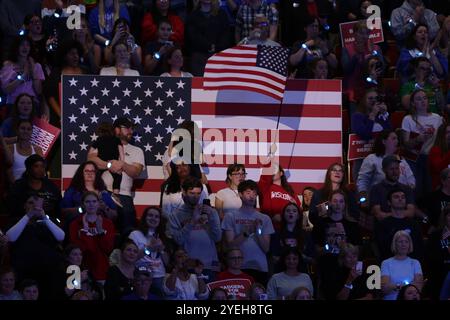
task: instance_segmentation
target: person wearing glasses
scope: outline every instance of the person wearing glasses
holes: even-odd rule
[[[240,41],[239,44],[248,45],[257,45],[276,46],[280,46],[280,44],[270,39],[269,36],[270,31],[269,22],[268,18],[262,14],[256,14],[254,20],[253,27],[249,35]]]
[[[232,164],[228,166],[226,182],[228,187],[220,190],[216,193],[215,200],[215,207],[219,214],[222,221],[224,216],[228,212],[239,209],[242,205],[241,199],[240,199],[238,191],[238,186],[240,182],[244,181],[247,175],[244,164]]]

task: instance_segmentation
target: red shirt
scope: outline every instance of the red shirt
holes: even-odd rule
[[[115,230],[113,223],[110,219],[103,217],[103,228],[106,232],[106,234],[93,236],[88,235],[84,232],[79,232],[83,227],[82,215],[81,215],[70,224],[70,231],[69,229],[71,243],[80,246],[83,253],[83,263],[91,272],[95,280],[106,280],[108,268],[109,268],[109,255],[113,249],[114,246]],[[89,223],[89,227],[95,227],[95,223]]]
[[[294,197],[287,192],[283,187],[272,183],[272,175],[261,175],[258,183],[260,204],[261,212],[267,214],[272,218],[277,214],[281,214],[286,205],[290,203],[296,203],[301,209],[301,203],[298,197]],[[275,230],[279,230],[281,226],[280,223],[274,222],[273,223]]]
[[[153,18],[151,13],[146,13],[143,18],[141,26],[142,26],[141,33],[142,31],[142,40],[143,48],[148,42],[155,41],[158,39],[157,33],[158,27]],[[170,40],[179,45],[182,46],[184,42],[184,24],[180,17],[174,14],[168,13],[167,17],[172,27],[172,35],[170,36]]]
[[[432,179],[432,189],[435,190],[440,184],[440,173],[443,169],[447,168],[450,164],[450,151],[443,155],[442,156],[442,151],[440,147],[436,146],[431,148],[428,158],[429,158],[429,166],[430,172]]]

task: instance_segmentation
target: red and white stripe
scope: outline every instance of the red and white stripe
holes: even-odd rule
[[[237,46],[218,53],[209,58],[204,71],[204,88],[211,90],[227,89],[236,90],[249,90],[268,95],[280,101],[283,97],[286,81],[286,77],[268,69],[257,67],[256,63],[258,50],[256,46]]]

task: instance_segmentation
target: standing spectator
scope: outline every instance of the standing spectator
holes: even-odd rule
[[[405,0],[401,6],[393,10],[391,14],[391,30],[396,39],[399,44],[403,43],[413,31],[414,27],[421,23],[425,23],[430,32],[430,38],[434,40],[439,30],[439,25],[436,18],[436,13],[429,9],[426,9],[422,0]]]
[[[46,49],[46,44],[47,38],[43,30],[43,23],[41,17],[37,14],[32,13],[26,16],[24,20],[24,25],[27,35],[30,39],[32,44],[31,46],[32,50],[31,55],[35,60],[38,63],[43,67],[45,67],[46,57],[47,54]]]
[[[125,161],[117,160],[111,160],[109,167],[108,162],[104,161],[99,158],[97,149],[91,148],[88,153],[88,160],[95,162],[100,170],[109,170],[102,175],[108,190],[112,190],[112,176],[108,172],[115,173],[122,172],[122,179],[120,187],[120,201],[123,207],[118,209],[119,218],[121,223],[121,232],[124,233],[135,227],[136,211],[134,205],[131,191],[133,184],[133,179],[137,178],[144,169],[145,161],[143,150],[141,148],[131,145],[130,142],[133,136],[133,122],[127,118],[119,117],[113,124],[115,135],[120,139],[124,149],[125,157]]]
[[[262,283],[266,283],[268,278],[268,264],[266,255],[270,247],[270,236],[274,231],[272,223],[268,216],[259,212],[255,209],[256,199],[258,192],[257,184],[251,180],[245,180],[239,184],[238,190],[242,203],[242,207],[234,212],[227,213],[222,223],[222,228],[225,233],[225,238],[226,244],[230,247],[239,247],[243,254],[244,258],[243,265],[244,271],[250,275],[257,281]]]
[[[112,48],[112,52],[114,59],[114,65],[110,67],[105,67],[100,70],[100,75],[106,75],[129,76],[139,76],[139,72],[136,70],[130,68],[130,53],[126,43],[118,42]],[[115,160],[120,160],[119,158]]]
[[[12,185],[8,200],[9,210],[12,217],[22,217],[25,213],[24,208],[19,207],[31,196],[35,195],[44,199],[43,207],[46,214],[53,218],[60,218],[60,212],[61,192],[46,176],[46,163],[44,158],[37,154],[33,154],[25,160],[25,165],[26,169],[21,179],[19,179]]]
[[[413,242],[414,249],[411,253],[411,256],[417,259],[423,259],[424,249],[423,251],[424,244],[422,238],[421,229],[415,220],[405,216],[406,200],[405,192],[400,189],[394,189],[388,193],[388,203],[391,209],[390,211],[390,215],[377,224],[376,223],[374,234],[380,256],[380,260],[384,260],[390,257],[390,246],[395,233],[400,230],[407,230]]]
[[[228,23],[226,14],[220,9],[218,0],[199,0],[198,4],[186,20],[186,39],[187,49],[191,56],[191,71],[194,76],[202,76],[208,58],[217,52],[227,49],[231,45],[230,40]]]
[[[163,62],[167,57],[167,52],[174,46],[173,42],[168,39],[172,33],[172,27],[168,21],[161,19],[158,25],[157,39],[148,43],[146,48],[144,60],[144,73],[152,75],[160,75],[163,71]]]
[[[104,40],[111,40],[115,22],[120,18],[123,18],[130,22],[129,14],[127,9],[125,5],[120,5],[118,0],[98,0],[98,6],[91,10],[89,17],[89,24],[93,35],[95,40],[104,45]]]
[[[432,190],[436,190],[439,184],[440,178],[440,174],[444,169],[449,167],[450,163],[450,125],[444,122],[439,128],[437,132],[435,142],[429,153],[429,158],[428,156],[429,164],[429,170],[432,180]]]
[[[226,180],[228,187],[220,190],[216,193],[215,202],[215,207],[219,214],[222,221],[224,216],[227,212],[233,211],[239,209],[242,205],[241,199],[240,199],[238,191],[238,186],[241,182],[245,180],[247,174],[245,170],[245,166],[242,164],[230,164],[227,169],[227,175]]]
[[[170,255],[166,250],[166,246],[168,242],[165,235],[165,220],[162,216],[161,211],[158,207],[148,207],[143,212],[138,229],[130,233],[129,238],[135,242],[139,249],[139,259],[137,263],[138,266],[144,266],[149,268],[153,279],[151,285],[152,292],[162,297],[163,295],[163,284],[166,273],[166,267],[169,265]]]
[[[15,289],[16,277],[14,271],[11,269],[6,269],[4,270],[0,270],[0,301],[3,301],[22,300],[22,297],[19,292]]]
[[[421,291],[423,284],[423,277],[421,265],[419,261],[408,256],[413,250],[413,246],[411,238],[408,232],[404,231],[397,231],[394,236],[392,241],[391,250],[394,256],[383,261],[381,265],[381,288],[384,300],[396,300],[399,291],[404,285],[413,284]]]
[[[110,267],[108,273],[104,288],[105,292],[105,299],[113,301],[121,300],[125,296],[131,294],[133,290],[133,284],[135,268],[135,265],[138,258],[139,249],[134,242],[130,240],[126,240],[121,248],[120,260],[118,264]]]
[[[102,58],[102,48],[97,44],[95,42],[90,31],[87,19],[85,15],[81,15],[81,28],[73,30],[72,38],[80,43],[83,48],[82,65],[92,74],[96,74],[99,72]]]
[[[155,0],[150,11],[144,14],[142,21],[142,43],[145,47],[147,43],[156,40],[157,29],[161,20],[167,19],[174,30],[168,39],[181,47],[184,43],[184,23],[179,16],[174,13],[170,8],[171,0]]]
[[[189,272],[187,263],[189,258],[186,252],[182,249],[178,249],[174,254],[173,259],[174,267],[171,273],[166,276],[164,286],[164,290],[169,299],[174,300],[203,300],[208,299],[209,293],[202,275],[203,267],[201,263],[197,263],[194,268],[195,275]]]
[[[388,200],[388,194],[395,189],[399,189],[403,191],[406,197],[406,204],[403,213],[405,217],[414,217],[415,209],[413,190],[410,187],[399,182],[400,170],[400,161],[397,156],[393,155],[383,157],[382,164],[382,168],[386,178],[371,188],[369,196],[371,212],[378,220],[381,220],[391,216],[390,207]]]
[[[405,48],[402,48],[400,52],[400,56],[397,63],[397,71],[400,75],[401,83],[407,82],[412,73],[409,69],[409,64],[412,59],[419,57],[426,57],[432,65],[435,76],[441,79],[445,79],[448,74],[448,60],[442,55],[440,51],[435,49],[431,44],[432,44],[429,34],[429,30],[427,26],[423,24],[417,24],[412,31],[412,32],[408,37]]]
[[[204,270],[209,277],[209,282],[214,281],[215,276],[215,272],[219,271],[219,261],[215,244],[220,241],[222,235],[219,216],[216,210],[209,205],[199,203],[203,185],[197,178],[187,178],[182,185],[182,195],[184,204],[173,211],[168,217],[170,228],[170,233],[176,243],[186,251],[190,258],[200,260],[205,268]]]
[[[381,182],[386,178],[382,168],[382,162],[385,157],[393,155],[396,156],[398,152],[399,139],[396,132],[391,130],[384,130],[375,138],[374,149],[375,152],[369,155],[363,160],[358,176],[356,184],[360,197],[364,197],[367,198],[370,191],[373,186]],[[415,178],[405,158],[399,157],[400,163],[400,171],[399,182],[413,189],[415,188]]]
[[[268,20],[270,31],[269,35],[269,39],[275,42],[277,38],[278,22],[278,11],[273,7],[265,0],[250,0],[245,3],[245,2],[239,7],[236,19],[235,39],[237,43],[244,38],[249,36],[255,22],[255,19],[258,14],[265,16]]]
[[[301,255],[296,249],[290,248],[283,253],[280,259],[280,269],[282,272],[274,274],[270,279],[267,286],[267,293],[270,300],[284,300],[291,294],[294,289],[300,286],[305,287],[313,294],[313,285],[311,279],[308,274],[303,273],[300,271],[301,261]]]
[[[83,209],[85,213],[80,216],[70,224],[70,241],[81,248],[85,257],[86,265],[92,273],[95,280],[102,283],[107,278],[108,261],[108,257],[112,250],[114,244],[115,230],[112,221],[107,218],[100,215],[98,211],[99,207],[99,196],[94,192],[89,191],[84,193],[82,199]]]
[[[8,60],[3,63],[3,67],[0,71],[1,77],[2,90],[7,94],[6,101],[7,104],[13,104],[18,96],[22,93],[26,93],[33,97],[35,103],[39,105],[42,92],[42,83],[45,78],[45,76],[41,65],[35,61],[31,55],[32,51],[31,44],[31,40],[25,36],[17,36],[14,41],[11,47],[11,53]]]
[[[64,240],[65,234],[48,216],[44,208],[44,199],[37,196],[30,196],[24,201],[25,215],[14,225],[6,233],[11,244],[11,259],[12,265],[17,273],[19,282],[26,278],[38,280],[42,298],[50,299],[54,286],[54,275],[58,271],[58,267],[62,261],[62,257],[59,250],[60,243]]]
[[[427,96],[424,90],[420,89],[413,92],[411,96],[411,110],[410,114],[404,117],[402,122],[403,140],[410,159],[416,159],[408,161],[416,179],[416,194],[421,196],[431,191],[431,180],[428,168],[428,155],[435,141],[437,131],[442,123],[442,117],[429,111],[429,105]]]
[[[248,36],[242,39],[238,44],[241,45],[255,45],[276,46],[281,46],[278,42],[269,39],[270,28],[268,18],[263,15],[256,15],[254,21],[251,31]]]
[[[183,54],[180,48],[175,46],[171,46],[166,53],[164,58],[163,65],[165,72],[160,76],[165,77],[193,77],[192,73],[182,71],[184,62]]]
[[[32,144],[31,140],[32,136],[33,126],[31,121],[24,119],[17,122],[17,142],[13,144],[9,144],[8,147],[9,156],[12,163],[11,173],[9,176],[11,184],[12,183],[21,178],[26,169],[25,164],[26,159],[33,154],[37,154],[43,156],[42,150],[39,146]]]

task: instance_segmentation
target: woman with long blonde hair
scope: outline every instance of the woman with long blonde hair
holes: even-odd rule
[[[120,5],[118,0],[99,0],[97,6],[91,12],[89,16],[89,23],[92,33],[97,41],[105,45],[109,44],[104,41],[111,40],[112,35],[115,21],[120,18],[123,18],[130,22],[130,19],[128,11],[125,5]]]

